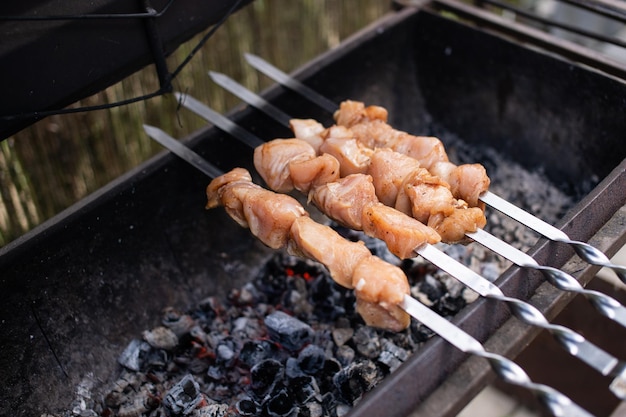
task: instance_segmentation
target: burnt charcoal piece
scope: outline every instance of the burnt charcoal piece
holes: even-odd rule
[[[333,378],[342,368],[341,364],[335,359],[330,358],[325,361],[324,366],[320,372],[316,376],[321,392],[329,392],[334,389],[334,385]]]
[[[227,367],[232,367],[236,359],[236,355],[235,353],[236,349],[235,342],[230,338],[226,338],[217,346],[216,351],[216,364]]]
[[[267,359],[257,364],[251,368],[251,384],[250,386],[254,393],[261,396],[275,385],[275,382],[282,380],[284,373],[284,367],[279,361],[272,359]]]
[[[317,373],[323,367],[325,360],[325,354],[324,350],[320,347],[316,345],[308,345],[300,352],[297,359],[298,363],[300,369],[307,374],[313,375]]]
[[[190,415],[203,398],[198,384],[191,375],[186,375],[175,385],[168,391],[163,400],[163,405],[168,416],[173,417],[180,417]]]
[[[298,364],[297,358],[291,357],[290,357],[286,359],[285,364],[285,375],[289,378],[295,378],[306,375],[300,368]]]
[[[178,338],[174,332],[170,329],[162,326],[160,326],[151,330],[147,330],[142,333],[143,339],[156,349],[163,349],[169,351],[173,350],[178,344]]]
[[[311,283],[311,301],[313,305],[315,315],[325,320],[332,321],[345,317],[353,313],[353,307],[349,310],[346,309],[347,306],[353,306],[355,299],[352,292],[345,289],[339,286],[326,276],[321,275]]]
[[[320,417],[324,416],[324,409],[322,405],[318,402],[309,402],[302,405],[298,417]]]
[[[278,347],[273,342],[266,340],[260,340],[256,341],[247,341],[242,348],[239,354],[239,360],[249,368],[253,367],[256,364],[266,359],[276,358],[278,354]]]
[[[198,306],[200,308],[193,312],[196,316],[196,317],[205,321],[210,321],[221,314],[223,311],[223,307],[220,300],[216,297],[210,296],[201,301]]]
[[[410,325],[411,333],[413,338],[416,343],[421,343],[425,342],[434,336],[435,334],[434,332],[422,324],[416,321],[412,321]]]
[[[266,317],[265,322],[270,338],[288,350],[292,351],[296,351],[300,349],[311,341],[313,334],[313,330],[310,326],[294,317],[280,311],[277,311]]]
[[[389,340],[385,340],[382,344],[383,350],[377,360],[388,367],[390,372],[394,371],[396,369],[408,358],[409,354],[406,350],[399,347]]]
[[[265,415],[269,417],[280,417],[295,416],[297,412],[296,402],[294,400],[284,388],[269,398],[264,404]]]
[[[162,324],[166,327],[173,331],[174,333],[179,339],[188,334],[195,324],[195,320],[191,316],[182,313],[171,307],[169,307],[164,310],[164,315],[162,320]]]
[[[442,298],[445,295],[446,291],[443,287],[442,283],[437,280],[431,275],[427,274],[424,279],[419,285],[419,290],[427,296],[429,300],[435,302]]]
[[[235,405],[235,409],[237,413],[241,416],[252,416],[257,415],[258,408],[256,403],[252,399],[248,398],[243,398],[238,401]]]
[[[466,300],[462,297],[453,297],[447,296],[442,298],[439,302],[435,304],[435,308],[438,313],[444,316],[453,316],[457,313],[467,304]]]
[[[321,401],[321,396],[319,387],[315,379],[311,376],[299,376],[289,380],[288,387],[290,394],[296,399],[299,404],[304,404],[313,400]]]
[[[383,375],[373,362],[368,360],[363,360],[352,364],[338,372],[333,379],[335,386],[341,395],[343,399],[352,404],[364,394],[373,388],[383,377]]]
[[[338,348],[335,354],[335,358],[344,366],[348,365],[350,363],[354,360],[356,352],[350,346],[344,345]]]
[[[367,326],[361,326],[355,333],[352,339],[353,339],[356,349],[361,355],[371,359],[378,357],[381,350],[380,339],[375,329]]]
[[[127,346],[118,359],[118,363],[127,368],[134,371],[138,371],[142,370],[146,358],[151,349],[150,345],[145,341],[134,339]]]

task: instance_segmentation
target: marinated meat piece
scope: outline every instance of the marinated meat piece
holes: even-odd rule
[[[320,147],[320,153],[325,153],[333,156],[338,160],[340,168],[340,176],[343,177],[353,174],[363,174],[367,172],[370,161],[370,156],[374,152],[370,149],[362,146],[353,138],[328,137]]]
[[[373,184],[372,179],[369,175],[357,174],[353,174],[332,183],[328,183],[322,186],[316,187],[312,192],[311,199],[318,208],[329,217],[341,224],[347,227],[357,230],[362,230],[362,214],[366,206],[378,203]]]
[[[425,225],[417,220],[381,203],[366,206],[363,215],[363,230],[367,235],[379,238],[385,242],[390,252],[402,259],[404,259],[416,256],[415,250],[426,243],[433,244],[440,242],[441,238],[433,229]]]
[[[398,194],[395,207],[399,210],[411,215],[416,219],[425,224],[432,215],[441,214],[445,216],[450,215],[458,204],[457,200],[453,197],[448,187],[447,183],[441,181],[439,177],[432,176],[427,170],[420,168],[406,176]]]
[[[448,157],[443,144],[438,138],[427,136],[414,136],[406,133],[398,134],[397,140],[389,146],[394,150],[409,156],[419,161],[420,165],[425,168],[430,170],[433,165],[438,162],[448,162]]]
[[[311,145],[301,140],[295,139],[277,139],[264,144],[255,148],[254,155],[254,163],[255,167],[263,179],[268,185],[268,187],[277,192],[287,192],[292,191],[294,187],[287,168],[290,162],[300,161],[304,161],[315,158],[317,154]]]
[[[340,165],[336,158],[330,155],[325,154],[308,160],[299,160],[291,161],[288,165],[289,175],[295,189],[306,194],[313,188],[324,184],[336,181],[340,178]]]
[[[246,169],[240,168],[236,168],[212,180],[206,190],[207,199],[208,199],[206,207],[208,209],[214,208],[221,205],[220,197],[219,193],[222,186],[228,183],[236,181],[252,182],[252,178],[250,174]]]
[[[479,207],[484,210],[484,203],[479,201],[479,196],[489,189],[490,181],[485,169],[481,164],[464,164],[457,166],[451,163],[441,163],[435,164],[431,170],[434,174],[440,177],[449,183],[453,194],[456,198],[460,198],[466,201],[470,207]]]
[[[346,100],[340,103],[340,108],[334,113],[334,118],[338,125],[349,127],[366,120],[366,121],[379,120],[386,123],[388,119],[388,113],[385,108],[378,106],[371,106],[365,107],[364,103],[358,101]]]
[[[370,159],[370,164],[367,173],[372,176],[377,196],[382,203],[391,207],[395,206],[398,194],[406,177],[412,172],[420,168],[419,162],[412,158],[394,151],[388,148],[379,148],[375,150]]]
[[[277,139],[263,144],[257,147],[254,152],[254,161],[255,167],[261,176],[272,190],[285,193],[296,189],[307,194],[312,186],[334,181],[340,177],[340,167],[338,161],[330,156],[322,156],[318,157],[312,147],[306,141],[295,139]]]
[[[319,153],[319,148],[324,141],[322,135],[327,129],[319,122],[313,119],[290,119],[290,127],[296,138],[303,140],[310,144],[314,149],[317,155]]]
[[[359,263],[364,259],[372,256],[363,242],[352,242],[343,238],[331,228],[318,223],[308,217],[302,217],[293,222],[291,229],[291,238],[287,246],[289,254],[308,258],[321,263],[327,268],[334,281],[346,288],[353,288],[352,281],[353,273]]]
[[[365,301],[357,297],[356,302],[356,311],[363,319],[365,323],[369,326],[397,332],[404,330],[410,325],[410,316],[402,309],[394,305],[384,307],[378,303]]]
[[[352,278],[352,282],[357,298],[357,310],[362,316],[368,325],[377,326],[384,326],[398,331],[407,327],[410,322],[410,317],[396,305],[403,300],[404,295],[409,293],[409,286],[406,276],[400,268],[385,262],[379,258],[372,256],[362,260],[356,267]]]
[[[475,232],[477,229],[482,228],[486,225],[486,219],[482,210],[476,207],[455,209],[452,214],[445,216],[441,214],[434,215],[429,218],[428,225],[437,231],[441,237],[442,241],[449,243],[464,243],[469,240],[465,237],[465,233]]]
[[[207,188],[207,197],[210,203],[206,206],[210,208],[219,205],[224,206],[229,215],[238,222],[241,226],[249,228],[252,234],[270,248],[277,249],[285,246],[288,240],[291,227],[295,219],[307,215],[305,210],[298,201],[287,195],[274,193],[246,180],[250,175],[246,170],[239,168],[212,181]]]

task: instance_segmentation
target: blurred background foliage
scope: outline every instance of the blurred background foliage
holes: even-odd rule
[[[203,126],[203,121],[187,112],[177,113],[177,103],[172,94],[109,110],[50,116],[0,143],[0,246],[7,244],[129,170],[164,150],[143,134],[142,123],[154,124],[180,138]],[[225,73],[241,81],[254,92],[269,87],[270,81],[245,64],[243,53],[250,52],[263,57],[285,71],[291,71],[323,52],[338,45],[344,39],[390,11],[391,3],[384,0],[256,0],[232,15],[213,35],[173,82],[175,90],[188,92],[208,103],[217,111],[224,112],[240,103],[238,99],[213,84],[207,75],[209,69]],[[114,102],[150,93],[159,89],[158,78],[153,66],[149,66],[103,91],[74,104],[76,107]],[[168,67],[171,71],[178,66],[197,44],[206,31],[187,42],[168,58]]]

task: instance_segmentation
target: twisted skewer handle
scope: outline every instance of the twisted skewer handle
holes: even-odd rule
[[[565,233],[494,194],[488,191],[478,197],[481,201],[534,230],[548,239],[572,245],[577,254],[584,260],[591,264],[608,268],[613,270],[622,282],[626,283],[626,267],[614,264],[598,249],[584,242],[571,240]],[[339,107],[338,105],[261,58],[248,53],[243,55],[250,65],[280,84],[301,95],[330,113],[334,113]],[[286,117],[282,115],[274,119],[281,121]],[[275,117],[267,112],[270,116]]]
[[[531,256],[509,245],[502,245],[502,241],[482,229],[479,229],[475,232],[466,235],[484,246],[494,251],[519,266],[540,271],[551,284],[562,291],[574,292],[583,296],[604,316],[616,322],[626,328],[626,308],[617,300],[601,292],[586,289],[581,285],[577,279],[561,270],[552,267],[539,265]]]
[[[487,360],[495,373],[503,380],[508,383],[525,388],[532,392],[549,410],[554,416],[570,416],[575,417],[592,416],[587,412],[558,391],[546,385],[534,383],[521,367],[514,362],[500,355],[486,351],[482,344],[468,334],[411,297],[405,296],[403,301],[400,305],[408,314],[420,321],[448,342],[463,352],[478,356]]]
[[[483,202],[528,227],[547,238],[554,241],[565,243],[571,245],[579,257],[591,264],[612,269],[621,281],[626,283],[626,267],[611,263],[610,259],[602,252],[598,249],[584,242],[572,240],[562,231],[525,211],[502,198],[488,191],[482,194],[479,198]]]
[[[595,345],[586,340],[583,336],[566,327],[549,323],[547,319],[537,308],[526,302],[516,298],[505,296],[500,288],[491,283],[485,278],[448,256],[431,245],[423,245],[415,251],[420,255],[467,286],[483,297],[506,303],[515,317],[525,323],[548,331],[567,352],[576,357],[604,375],[616,375],[623,365],[614,357]],[[622,399],[626,399],[626,389],[612,390],[615,395]]]

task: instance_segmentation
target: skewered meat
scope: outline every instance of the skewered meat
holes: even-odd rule
[[[288,248],[291,254],[308,257],[322,263],[329,269],[331,276],[339,284],[349,288],[354,288],[357,299],[357,311],[368,325],[388,329],[394,331],[399,331],[407,327],[410,323],[410,317],[396,305],[402,301],[403,295],[410,293],[407,278],[400,268],[385,262],[371,254],[362,242],[352,242],[345,239],[328,227],[320,224],[307,217],[296,219],[292,228],[292,240]]]
[[[385,241],[390,251],[397,256],[404,259],[415,255],[415,249],[425,243],[437,243],[442,239],[437,232],[404,213],[387,208],[377,199],[372,177],[364,174],[353,174],[346,177],[320,185],[310,187],[309,198],[323,213],[344,226],[357,230],[362,230],[369,235]],[[282,139],[277,139],[258,146],[254,154],[264,154],[267,158],[255,158],[255,166],[261,177],[268,177],[268,171],[273,171],[276,165],[271,158],[272,153],[277,153],[277,160],[284,161],[283,155],[278,155],[281,151],[281,143],[286,143],[286,154],[291,151],[293,142],[298,139],[291,139],[286,142]],[[325,154],[320,157],[315,157],[311,160],[332,158],[336,161],[332,156]],[[286,171],[290,171],[288,163],[281,163]],[[283,175],[276,172],[277,177]]]
[[[373,256],[362,242],[352,242],[343,238],[331,228],[314,222],[298,201],[284,194],[278,194],[253,184],[248,170],[237,168],[215,179],[207,187],[207,209],[223,205],[229,215],[243,227],[249,227],[252,233],[272,249],[286,248],[291,254],[307,257],[323,264],[329,271],[332,277],[338,284],[348,288],[354,288],[357,299],[357,309],[367,324],[398,332],[409,325],[410,317],[403,311],[397,305],[409,291],[408,281],[402,270]]]
[[[312,146],[304,141],[295,139],[291,140],[287,139],[280,143],[276,142],[268,142],[265,146],[256,148],[254,152],[254,166],[264,166],[263,170],[258,173],[273,191],[284,193],[296,189],[306,194],[312,186],[334,181],[339,178],[340,172],[339,162],[334,159],[326,157],[316,158],[316,152]],[[280,150],[272,149],[279,146]]]
[[[429,170],[432,174],[440,177],[449,184],[454,197],[465,200],[471,207],[485,207],[478,200],[478,196],[489,188],[490,181],[484,168],[479,164],[466,164],[457,166],[449,162],[444,146],[438,138],[433,137],[415,136],[395,129],[387,124],[387,113],[384,108],[377,106],[366,106],[360,102],[347,100],[341,103],[339,110],[334,115],[337,124],[350,128],[355,138],[366,146],[373,148],[387,147],[417,159],[421,166]],[[311,125],[307,129],[320,129]]]
[[[367,172],[371,155],[375,151],[364,146],[356,140],[350,130],[341,126],[333,126],[328,129],[325,138],[319,148],[318,154],[322,154],[326,153],[332,155],[339,161],[340,167],[340,176],[343,177],[353,174]]]
[[[421,167],[418,161],[411,157],[388,148],[378,148],[373,150],[356,146],[349,129],[339,126],[334,126],[316,135],[326,141],[319,146],[321,152],[324,148],[339,158],[341,164],[347,164],[351,172],[357,164],[352,161],[359,160],[359,171],[366,172],[371,176],[376,196],[381,202],[417,219],[418,221],[431,227],[439,234],[444,242],[451,243],[466,241],[465,233],[474,231],[485,226],[486,220],[482,208],[469,208],[465,201],[454,198],[448,183]],[[356,201],[360,196],[351,191],[355,199],[351,201],[338,195],[339,191],[346,193],[349,182],[340,186],[340,180],[327,189],[314,191],[312,198],[322,211],[332,213],[331,217],[343,224],[347,224],[342,213],[352,211],[361,212],[365,203],[370,205],[371,201]],[[276,151],[278,160],[282,160],[279,140],[269,142],[267,153],[268,157],[267,161],[271,161],[271,153]],[[311,119],[293,122],[299,126],[320,124]],[[343,201],[343,207],[330,207],[328,201]],[[285,154],[289,153],[288,144],[293,143],[294,139],[287,139]],[[352,227],[360,229],[352,214]],[[264,167],[258,165],[256,170],[263,171]],[[319,132],[319,128],[313,127],[309,129]],[[331,198],[319,196],[329,194]],[[345,155],[352,155],[346,159]],[[344,151],[344,145],[348,150]]]
[[[249,172],[242,168],[237,168],[213,180],[207,188],[207,197],[208,201],[207,208],[213,208],[219,205],[224,206],[228,214],[241,226],[249,228],[254,236],[271,248],[276,249],[286,246],[289,236],[289,232],[295,219],[308,214],[297,200],[284,194],[276,194],[253,183]]]

